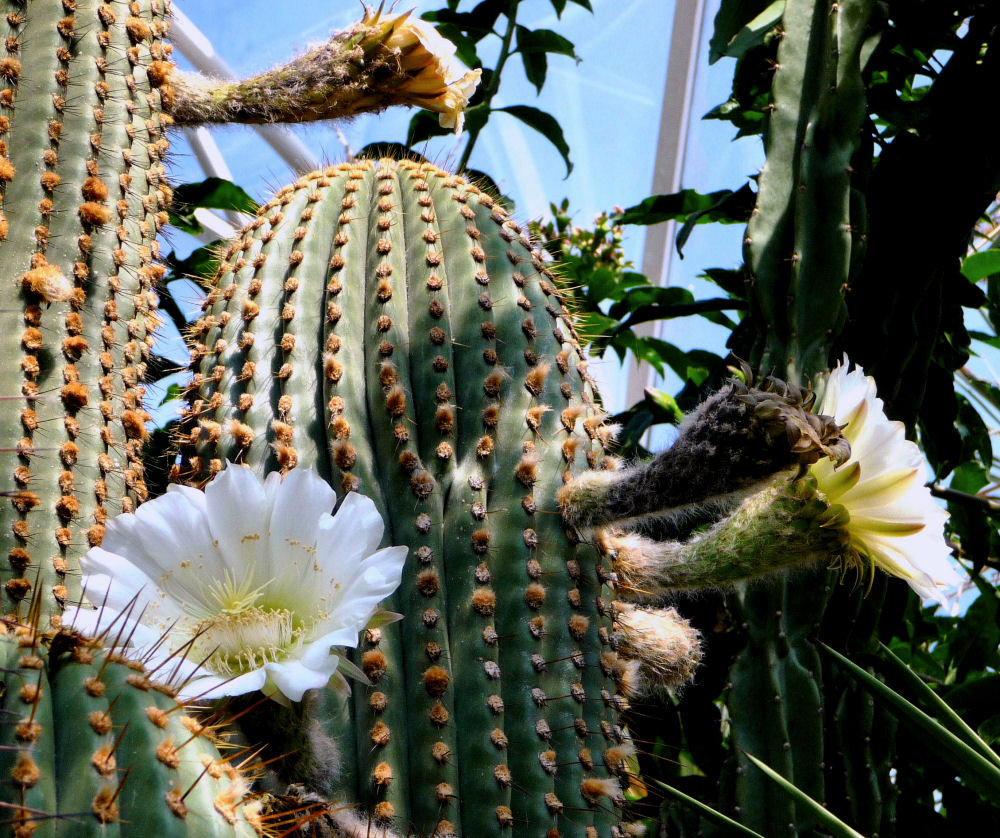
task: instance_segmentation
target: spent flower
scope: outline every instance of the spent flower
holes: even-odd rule
[[[367,8],[362,26],[375,27],[381,22],[384,26],[382,46],[397,57],[405,78],[396,88],[396,92],[404,94],[407,103],[438,113],[440,126],[454,129],[456,134],[461,133],[464,126],[465,110],[480,81],[481,69],[470,70],[457,59],[455,45],[443,37],[429,24],[407,13],[380,22],[381,7],[376,11]]]
[[[300,701],[306,690],[326,686],[344,663],[334,649],[357,646],[359,633],[378,615],[378,604],[399,586],[407,547],[378,548],[385,527],[372,499],[349,492],[334,516],[335,492],[312,470],[294,469],[284,477],[273,472],[263,482],[248,468],[231,464],[203,490],[171,485],[166,494],[110,521],[102,545],[89,550],[82,563],[85,592],[98,607],[81,606],[67,611],[63,622],[85,633],[125,638],[160,676],[183,680],[182,697],[212,698],[260,690],[280,701]]]

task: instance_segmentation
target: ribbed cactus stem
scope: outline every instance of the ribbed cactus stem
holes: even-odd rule
[[[220,756],[212,731],[174,701],[172,689],[145,668],[71,632],[43,633],[24,625],[13,632],[0,634],[0,664],[4,688],[0,708],[7,723],[0,727],[0,804],[16,838],[71,834],[75,836],[168,836],[255,836],[260,825],[258,806],[243,806],[250,785],[233,764]]]
[[[752,300],[759,314],[761,338],[759,368],[770,369],[798,384],[826,367],[830,344],[846,320],[844,297],[864,239],[864,220],[851,200],[851,159],[860,142],[864,109],[864,93],[861,75],[867,21],[873,4],[870,0],[855,0],[845,3],[795,0],[786,4],[772,90],[772,102],[766,135],[767,158],[760,174],[758,200],[746,232],[744,252],[752,277]]]
[[[4,579],[4,612],[25,616],[29,594],[37,585],[42,616],[58,615],[64,601],[79,599],[78,556],[90,546],[100,544],[106,517],[131,508],[146,495],[140,451],[146,432],[142,380],[156,318],[154,284],[163,270],[152,262],[158,253],[155,235],[165,221],[171,191],[163,180],[164,128],[171,120],[159,111],[170,51],[159,41],[167,26],[164,2],[119,4],[80,0],[58,4],[6,3],[4,72],[0,81],[0,172],[4,217],[0,225],[0,266],[7,281],[3,291],[5,379],[0,464],[7,499],[0,510],[0,528],[11,539]]]
[[[386,540],[410,545],[410,558],[393,607],[405,615],[402,623],[364,634],[357,662],[374,683],[355,689],[356,774],[342,777],[336,796],[363,800],[376,825],[443,836],[533,834],[556,828],[563,835],[609,835],[619,819],[620,785],[602,755],[623,747],[616,716],[625,701],[617,692],[626,667],[614,653],[611,574],[592,547],[568,540],[555,505],[556,490],[588,466],[606,465],[604,421],[552,275],[520,227],[482,190],[427,163],[361,160],[310,174],[278,194],[228,251],[195,333],[193,352],[198,361],[185,424],[186,459],[178,474],[203,481],[229,460],[263,471],[312,465],[343,490],[371,495],[387,520]]]
[[[759,332],[753,358],[757,365],[801,384],[827,366],[830,346],[846,320],[844,297],[864,254],[866,225],[865,210],[854,188],[853,156],[861,141],[865,108],[862,74],[870,33],[866,24],[874,4],[869,0],[790,0],[785,5],[771,91],[772,99],[765,136],[767,158],[760,174],[757,203],[744,240],[744,256],[751,276],[750,297]],[[750,641],[731,672],[733,687],[727,699],[735,745],[763,759],[818,800],[824,800],[822,765],[834,762],[829,747],[824,752],[822,669],[810,636],[823,613],[830,588],[821,571],[808,577],[792,576],[767,590],[751,587],[732,603],[747,627]],[[745,824],[764,834],[786,834],[795,820],[794,807],[774,793],[774,786],[761,772],[742,764],[735,788]]]

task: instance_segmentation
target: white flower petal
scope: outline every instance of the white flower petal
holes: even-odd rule
[[[384,524],[372,499],[354,492],[347,494],[336,514],[331,517],[325,517],[320,521],[317,544],[317,558],[326,573],[341,584],[346,584],[362,559],[376,551],[384,533]]]
[[[336,670],[339,659],[336,655],[328,655],[328,661],[324,661],[324,666],[320,669],[312,668],[297,660],[292,660],[284,663],[270,664],[266,666],[267,677],[287,698],[293,701],[300,701],[306,690],[324,688]]]
[[[404,547],[390,547],[382,550],[365,560],[360,567],[360,571],[345,592],[327,623],[336,629],[354,626],[358,633],[364,628],[380,602],[396,590],[401,580],[402,568],[409,550]]]
[[[318,558],[317,542],[322,524],[329,519],[337,497],[330,486],[311,469],[294,469],[286,475],[280,490],[275,495],[268,542],[269,575],[274,580],[266,592],[265,601],[271,604],[279,601],[294,611],[314,611],[326,589],[318,574],[322,566]]]
[[[293,470],[284,479],[273,473],[263,482],[250,470],[231,464],[203,492],[180,487],[109,523],[104,547],[91,549],[81,563],[88,600],[102,607],[69,608],[64,617],[85,632],[130,645],[161,678],[184,682],[181,697],[207,699],[259,690],[278,700],[300,700],[306,690],[324,686],[335,673],[339,659],[330,647],[356,644],[358,636],[382,600],[398,587],[408,547],[377,549],[385,528],[372,500],[353,494],[346,499],[336,517],[329,514],[337,498],[332,489],[311,470]]]
[[[906,439],[904,426],[887,418],[882,400],[877,398],[874,380],[859,367],[849,372],[847,357],[829,376],[819,412],[833,416],[839,424],[847,423],[843,433],[851,443],[851,459],[835,471],[827,461],[818,463],[811,469],[820,490],[830,502],[842,504],[851,516],[845,528],[854,549],[877,566],[904,579],[923,597],[941,599],[941,586],[956,584],[958,577],[950,561],[951,552],[944,539],[943,526],[948,514],[937,504],[924,484],[926,469],[922,455],[916,444]],[[860,471],[855,482],[846,481],[843,472],[852,467]]]
[[[267,679],[265,670],[260,668],[234,678],[228,679],[215,675],[209,674],[191,680],[180,689],[179,698],[186,700],[206,700],[247,693],[262,689]]]
[[[227,568],[234,572],[248,567],[261,568],[268,554],[267,535],[272,505],[259,478],[250,469],[228,462],[226,469],[207,485],[204,493],[206,512],[213,537],[218,542],[220,554]]]

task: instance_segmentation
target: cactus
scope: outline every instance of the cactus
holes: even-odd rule
[[[865,217],[852,182],[851,162],[860,142],[865,103],[861,72],[865,56],[865,29],[873,4],[868,0],[835,3],[795,0],[785,5],[766,136],[767,160],[761,172],[757,204],[746,231],[743,250],[751,277],[751,300],[759,332],[752,360],[798,384],[826,368],[829,348],[846,321],[844,297],[863,254]],[[815,799],[826,800],[824,770],[835,763],[824,730],[824,713],[832,714],[836,697],[824,692],[823,668],[813,640],[835,581],[819,571],[809,577],[784,579],[769,588],[740,591],[729,603],[747,628],[748,642],[731,669],[727,699],[735,746],[764,760]],[[734,800],[744,824],[767,835],[793,835],[810,825],[807,813],[798,812],[765,776],[740,757]],[[871,713],[856,715],[854,737],[873,737]],[[862,786],[854,793],[858,797],[874,797]]]
[[[563,835],[605,834],[617,820],[619,759],[624,734],[617,725],[617,680],[623,669],[613,648],[611,596],[591,548],[568,541],[553,501],[558,486],[589,465],[615,467],[602,442],[610,438],[552,276],[522,230],[492,198],[468,182],[425,163],[351,162],[313,173],[280,191],[229,249],[194,333],[198,364],[189,394],[184,479],[203,481],[232,460],[262,472],[310,465],[345,491],[359,490],[374,498],[389,525],[388,541],[413,547],[398,597],[403,623],[367,633],[358,662],[374,686],[355,690],[355,788],[338,789],[347,801],[367,794],[374,821],[443,835],[557,829]]]
[[[168,49],[160,40],[166,27],[164,2],[105,3],[65,0],[61,4],[4,2],[6,34],[0,95],[0,173],[3,187],[0,256],[3,277],[4,356],[11,364],[5,382],[0,454],[10,502],[0,506],[0,529],[9,541],[8,564],[3,570],[5,613],[21,618],[37,587],[42,618],[58,614],[66,601],[79,599],[78,557],[90,546],[100,544],[106,517],[130,510],[147,495],[140,456],[145,427],[142,380],[156,321],[154,283],[164,270],[152,261],[159,254],[155,235],[165,221],[171,192],[164,180],[165,127],[171,120],[161,112],[161,97],[167,95]]]
[[[353,730],[344,729],[349,710],[330,699],[314,713],[340,743],[345,767],[335,788],[314,780],[312,789],[346,801],[364,800],[375,825],[430,834],[619,834],[621,784],[633,747],[617,719],[638,681],[679,685],[689,678],[700,656],[697,634],[672,610],[642,608],[652,591],[636,569],[635,556],[659,550],[654,560],[669,566],[664,588],[715,585],[830,556],[840,536],[796,527],[793,519],[828,514],[809,479],[788,482],[795,469],[822,456],[846,457],[846,443],[833,421],[808,413],[813,394],[768,378],[758,388],[734,382],[691,417],[674,448],[647,467],[623,471],[608,450],[614,435],[598,403],[554,274],[499,203],[474,185],[422,161],[356,160],[311,173],[278,192],[226,251],[192,334],[193,375],[180,434],[182,458],[173,477],[199,485],[227,467],[247,466],[261,473],[310,466],[343,490],[371,495],[389,525],[385,541],[412,549],[394,607],[404,622],[367,632],[356,661],[373,684],[354,690]],[[590,533],[596,524],[619,526],[693,504],[736,511],[706,533],[685,542],[661,544],[611,529]]]
[[[156,234],[166,220],[171,193],[162,161],[168,145],[163,129],[172,121],[161,109],[171,97],[169,48],[160,41],[167,28],[165,1],[99,2],[92,0],[29,3],[3,2],[4,49],[0,59],[0,257],[5,374],[0,432],[0,471],[4,476],[0,523],[8,559],[3,568],[2,700],[4,709],[0,771],[4,816],[16,836],[63,834],[253,834],[241,808],[247,786],[167,688],[152,683],[140,664],[128,664],[72,633],[58,630],[63,604],[81,599],[79,557],[102,541],[107,517],[131,510],[147,496],[140,453],[146,433],[142,381],[156,323],[154,285],[161,275]]]
[[[155,680],[166,676],[152,671],[68,630],[44,633],[27,626],[18,626],[0,636],[0,710],[3,714],[0,753],[0,805],[14,836],[80,835],[255,836],[261,824],[257,808],[242,806],[249,784],[233,764],[241,755],[236,751],[226,760],[219,755],[211,726],[189,714],[174,700],[171,688]]]

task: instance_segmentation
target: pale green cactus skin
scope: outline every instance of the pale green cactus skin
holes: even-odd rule
[[[85,836],[249,836],[258,834],[243,803],[248,786],[236,768],[221,756],[210,731],[179,707],[170,690],[155,682],[142,665],[126,660],[68,632],[44,637],[26,628],[0,636],[0,708],[5,723],[0,728],[0,801],[3,805],[3,819],[17,838],[62,835]]]
[[[494,200],[473,185],[427,163],[362,160],[314,172],[279,192],[227,252],[194,334],[198,370],[189,393],[182,478],[198,483],[232,462],[259,472],[310,466],[343,491],[357,490],[374,498],[388,525],[384,542],[411,546],[401,590],[388,606],[405,614],[402,623],[366,634],[357,659],[374,686],[354,686],[354,731],[340,741],[355,760],[334,797],[365,801],[375,822],[418,834],[503,835],[610,835],[621,817],[602,791],[615,786],[601,754],[620,744],[618,683],[623,667],[615,654],[604,559],[591,547],[569,541],[554,501],[559,486],[588,467],[615,466],[601,444],[603,417],[553,277],[524,233]]]
[[[161,159],[168,145],[163,132],[170,119],[161,114],[161,91],[169,96],[167,52],[160,39],[166,26],[164,3],[158,0],[130,4],[74,0],[70,2],[3,2],[5,49],[0,55],[0,174],[3,190],[0,253],[3,378],[0,426],[0,473],[10,498],[0,505],[0,524],[9,557],[0,574],[5,587],[3,613],[22,618],[36,588],[42,620],[60,612],[64,601],[79,599],[79,556],[102,539],[105,518],[134,507],[146,494],[140,457],[145,421],[142,381],[155,319],[153,284],[163,269],[153,264],[156,232],[165,221],[170,196]]]
[[[103,539],[105,521],[146,498],[140,447],[146,434],[142,381],[156,321],[154,283],[162,274],[155,238],[171,201],[162,161],[166,149],[164,103],[170,96],[169,48],[160,41],[167,28],[165,1],[5,0],[0,5],[4,41],[0,50],[0,355],[5,360],[0,380],[0,490],[0,531],[6,558],[0,570],[3,624],[0,628],[0,701],[5,722],[0,727],[0,820],[17,835],[254,835],[241,810],[246,784],[223,761],[211,737],[184,726],[185,713],[165,687],[152,685],[142,671],[56,630],[65,603],[80,600],[80,556]]]

